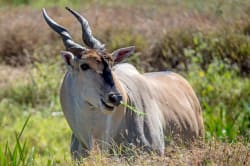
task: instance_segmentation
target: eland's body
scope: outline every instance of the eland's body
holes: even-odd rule
[[[143,147],[149,150],[154,150],[162,154],[164,150],[167,137],[177,138],[182,141],[190,141],[203,136],[204,130],[201,108],[198,100],[193,90],[187,81],[179,75],[172,72],[159,72],[140,74],[131,64],[117,64],[123,59],[130,55],[134,51],[134,47],[123,48],[115,51],[111,54],[106,53],[102,44],[92,36],[91,31],[85,19],[76,12],[67,8],[81,23],[83,32],[83,40],[90,49],[83,47],[78,44],[74,43],[66,29],[56,23],[43,11],[45,19],[52,28],[62,36],[67,51],[61,53],[68,68],[62,83],[60,94],[61,105],[65,116],[73,132],[71,146],[71,150],[72,154],[83,155],[92,150],[96,141],[104,145],[113,142],[118,144],[126,142],[127,143]],[[141,116],[131,110],[134,109],[144,113]],[[123,106],[128,104],[128,108]]]

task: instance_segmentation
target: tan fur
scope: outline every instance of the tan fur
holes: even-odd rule
[[[92,49],[88,49],[88,50],[82,53],[80,57],[81,57],[80,59],[84,61],[82,62],[88,63],[90,67],[98,73],[101,73],[103,69],[102,61],[102,57],[107,60],[110,65],[114,64],[113,63],[113,62],[112,58],[110,54],[99,53],[96,51]]]
[[[153,82],[153,84],[157,84],[157,88],[156,86],[154,96],[159,101],[163,108],[165,120],[168,121],[166,125],[174,125],[170,123],[170,121],[175,122],[175,126],[177,123],[179,127],[173,127],[175,132],[182,135],[183,139],[188,140],[192,139],[195,137],[202,137],[204,134],[204,129],[201,108],[198,99],[195,94],[192,88],[189,84],[184,78],[177,74],[172,72],[161,76],[156,74],[156,76],[152,75],[148,77],[149,81]],[[190,132],[193,131],[194,133]]]
[[[143,75],[137,72],[135,68],[130,65],[125,64],[115,67],[115,73],[117,73],[118,79],[125,89],[126,92],[133,101],[132,103],[138,110],[146,113],[150,116],[148,121],[152,121],[153,124],[156,121],[155,118],[160,120],[159,128],[163,128],[165,136],[172,136],[184,141],[194,140],[195,138],[204,137],[204,128],[201,108],[198,99],[195,94],[192,88],[189,84],[184,78],[177,74],[172,72],[163,72],[147,73]]]

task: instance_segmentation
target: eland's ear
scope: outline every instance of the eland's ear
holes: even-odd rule
[[[135,47],[136,46],[131,46],[129,47],[122,48],[115,50],[112,54],[112,56],[115,63],[118,63],[122,61],[128,57],[132,54],[134,53]]]
[[[61,55],[64,60],[66,64],[66,65],[71,66],[73,66],[74,60],[74,56],[71,52],[67,51],[61,51]]]

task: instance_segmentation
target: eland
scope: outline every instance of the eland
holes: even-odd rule
[[[102,144],[114,142],[118,144],[127,143],[163,154],[165,146],[169,137],[178,138],[184,142],[188,142],[204,136],[204,128],[201,107],[197,97],[189,83],[181,76],[173,72],[156,72],[140,74],[133,65],[126,63],[120,63],[132,54],[136,48],[132,46],[118,49],[109,54],[105,49],[105,45],[92,35],[91,29],[86,19],[76,11],[66,7],[67,10],[80,22],[82,30],[82,38],[85,46],[79,44],[74,42],[67,29],[57,23],[49,17],[45,9],[43,9],[43,16],[49,26],[60,35],[66,48],[61,54],[67,67],[67,71],[62,82],[60,93],[60,102],[65,117],[73,133],[71,140],[71,153],[73,157],[86,156],[92,151],[96,142]],[[141,115],[131,110],[134,109],[144,114]]]

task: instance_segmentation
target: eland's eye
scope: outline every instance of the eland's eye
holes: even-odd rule
[[[81,64],[80,66],[83,71],[84,69],[84,71],[89,69],[90,68],[88,64]]]

